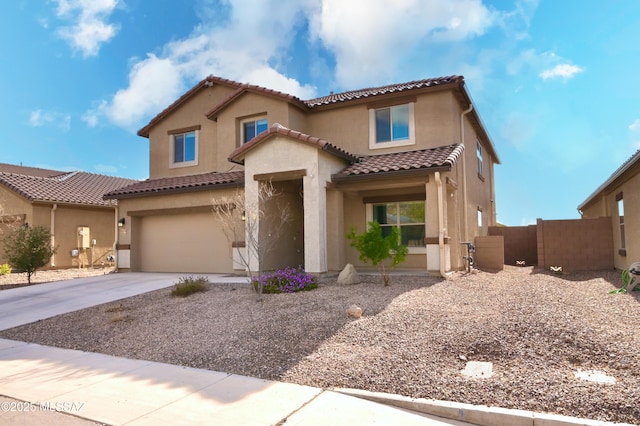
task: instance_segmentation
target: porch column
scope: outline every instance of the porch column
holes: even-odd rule
[[[435,180],[430,178],[425,185],[426,198],[425,209],[425,242],[427,250],[427,270],[433,272],[440,272],[439,221],[438,190]],[[450,248],[449,244],[445,244],[445,270],[450,270]],[[444,210],[443,223],[446,223],[446,209]],[[443,187],[443,197],[447,195]]]
[[[310,273],[323,273],[327,271],[327,237],[326,212],[327,204],[325,183],[319,179],[317,171],[312,168],[307,175],[303,177],[304,199],[304,246],[305,270]]]
[[[245,229],[246,235],[245,239],[246,243],[246,256],[248,257],[249,269],[254,272],[259,270],[259,260],[251,241],[259,241],[260,209],[264,206],[260,206],[259,193],[259,182],[253,179],[253,175],[246,172],[244,193],[245,193],[245,212],[246,222]],[[249,235],[252,231],[254,235]]]

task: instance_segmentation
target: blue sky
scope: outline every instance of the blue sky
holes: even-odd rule
[[[496,167],[497,221],[511,226],[535,223],[536,218],[553,219],[578,218],[577,206],[640,146],[640,91],[635,83],[640,66],[640,2],[633,0],[600,1],[504,0],[156,0],[11,0],[0,5],[0,54],[4,65],[0,72],[1,162],[64,170],[79,170],[139,179],[148,177],[148,140],[137,136],[135,131],[189,88],[209,74],[276,89],[307,99],[340,91],[455,74],[463,76],[503,164]]]

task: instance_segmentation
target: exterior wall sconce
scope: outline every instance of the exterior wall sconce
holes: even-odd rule
[[[246,221],[246,215],[245,211],[243,211],[241,216],[241,220],[244,221]]]
[[[123,227],[125,224],[125,218],[120,218],[122,219],[119,219],[118,223],[118,227]]]

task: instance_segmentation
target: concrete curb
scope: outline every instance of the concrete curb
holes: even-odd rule
[[[599,421],[545,413],[539,413],[531,411],[493,407],[419,398],[412,398],[399,395],[345,388],[334,388],[333,391],[383,404],[389,405],[439,417],[475,424],[481,426],[614,426],[634,426],[626,423],[616,423]]]

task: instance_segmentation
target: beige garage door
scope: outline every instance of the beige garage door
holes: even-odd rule
[[[201,273],[232,273],[231,245],[227,240],[218,222],[212,213],[199,213],[197,214],[150,216],[141,219],[140,236],[140,254],[141,270],[147,272],[176,272],[196,274]]]

